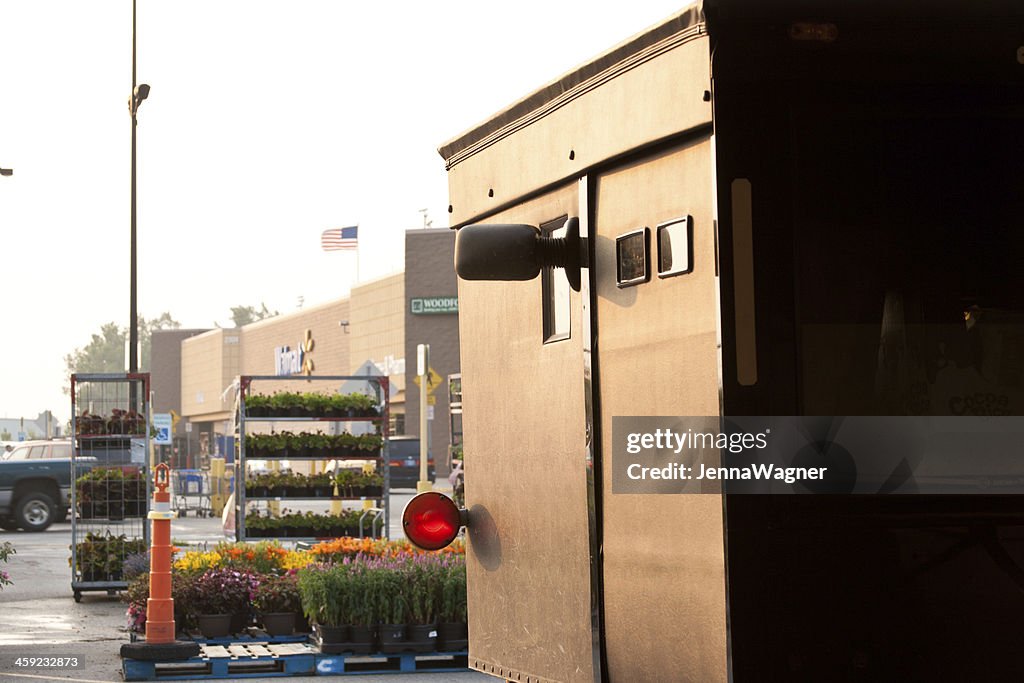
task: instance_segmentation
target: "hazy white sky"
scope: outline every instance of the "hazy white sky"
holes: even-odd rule
[[[557,2],[358,2],[298,0],[138,0],[138,82],[153,86],[138,115],[139,314],[150,319],[167,310],[187,328],[230,324],[230,306],[263,303],[282,312],[342,296],[356,280],[356,254],[320,251],[319,234],[328,227],[360,225],[359,278],[364,281],[402,269],[402,231],[424,225],[420,209],[427,208],[434,227],[447,226],[447,178],[436,147],[553,78],[687,5],[687,0],[650,0],[629,3]],[[65,354],[85,345],[104,322],[128,326],[130,158],[131,0],[0,0],[0,166],[15,170],[0,183],[0,417],[31,417],[48,408],[64,421],[71,411],[63,391]]]

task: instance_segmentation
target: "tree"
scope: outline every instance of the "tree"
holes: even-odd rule
[[[109,373],[126,372],[126,345],[129,331],[112,322],[102,326],[98,334],[93,334],[90,341],[86,346],[76,349],[64,357],[67,372],[64,390],[68,394],[70,383],[70,376],[74,373]],[[174,320],[169,313],[165,312],[153,321],[147,321],[140,316],[139,321],[139,337],[141,345],[140,371],[150,370],[151,354],[151,335],[154,330],[173,329],[180,329],[180,323]]]
[[[9,441],[13,440],[12,435],[5,427],[0,433],[0,441]]]
[[[279,311],[270,311],[266,306],[264,302],[261,302],[260,309],[257,310],[254,306],[236,306],[231,308],[233,327],[239,327],[271,317],[279,315]]]

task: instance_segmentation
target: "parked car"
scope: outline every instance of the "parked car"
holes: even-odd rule
[[[415,488],[420,478],[420,439],[416,436],[403,436],[389,437],[389,446],[390,484],[391,488]],[[432,483],[435,479],[435,469],[433,456],[428,451],[428,478]]]
[[[0,528],[7,530],[43,531],[55,521],[66,518],[71,487],[71,440],[38,440],[21,442],[15,445],[0,463]]]

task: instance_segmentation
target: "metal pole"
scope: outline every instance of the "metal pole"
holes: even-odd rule
[[[128,371],[133,373],[138,371],[138,330],[137,307],[136,206],[136,121],[137,106],[136,95],[136,0],[132,1],[132,82],[130,106],[131,120],[131,176],[130,223],[130,314],[129,337],[129,356]]]
[[[429,370],[429,352],[430,348],[428,344],[420,344],[417,348],[417,371],[420,381],[419,393],[420,403],[420,418],[419,423],[420,445],[420,475],[417,487],[417,492],[429,491],[433,489],[428,478],[428,456],[429,438],[427,414]]]

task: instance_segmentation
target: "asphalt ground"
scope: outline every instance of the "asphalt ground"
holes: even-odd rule
[[[15,583],[0,590],[0,682],[65,681],[98,682],[123,681],[119,652],[121,644],[129,642],[124,603],[101,592],[85,592],[80,603],[74,601],[71,587],[70,558],[71,528],[70,523],[58,523],[41,533],[9,532],[0,530],[0,542],[11,540],[17,551],[4,566]],[[496,679],[476,672],[358,675],[359,683],[493,683]],[[178,543],[193,545],[213,544],[223,539],[219,519],[189,516],[172,521],[172,538]],[[82,659],[81,668],[25,668],[13,664],[18,657],[72,657]],[[413,493],[392,494],[391,538],[401,538],[400,511]],[[339,680],[341,676],[246,678],[251,683],[277,681],[315,681]]]

